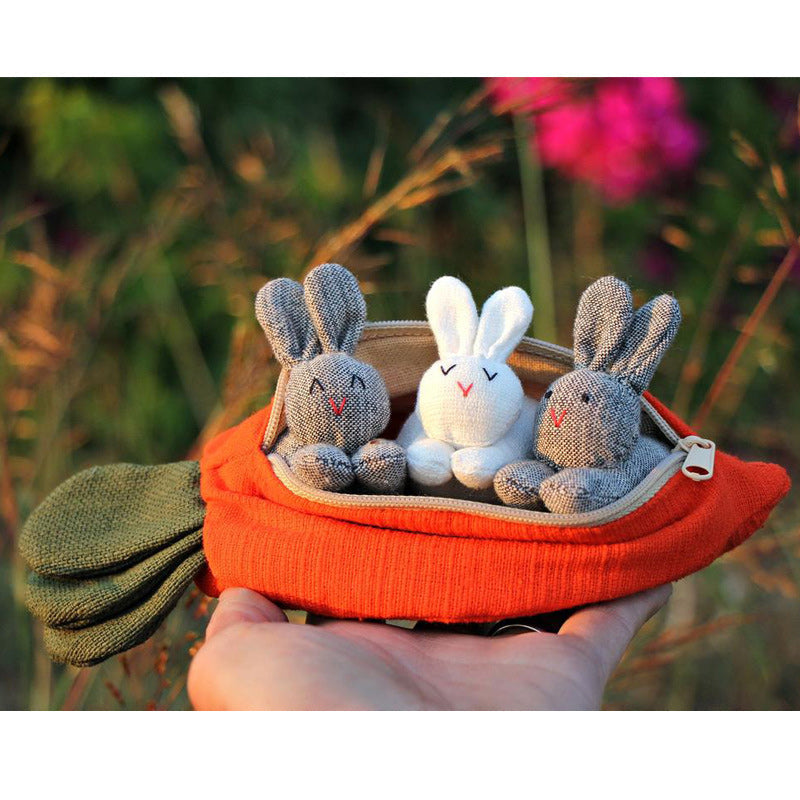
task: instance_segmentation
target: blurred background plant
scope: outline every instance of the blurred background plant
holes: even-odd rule
[[[51,666],[23,604],[24,572],[14,547],[20,522],[49,490],[77,470],[97,462],[167,462],[196,454],[204,441],[267,401],[277,372],[251,313],[254,293],[269,276],[295,276],[321,260],[341,260],[360,276],[372,319],[420,318],[427,286],[438,274],[458,274],[483,298],[497,286],[515,283],[530,289],[537,305],[535,335],[569,345],[576,297],[591,279],[611,271],[633,283],[639,297],[664,289],[679,296],[686,320],[678,341],[653,384],[655,393],[725,448],[746,458],[780,461],[797,477],[800,436],[797,360],[800,337],[800,264],[796,247],[800,210],[799,79],[414,80],[31,80],[0,80],[0,615],[0,708],[186,708],[185,677],[190,654],[201,645],[210,602],[192,590],[151,642],[91,670]],[[612,708],[800,708],[800,505],[792,493],[757,536],[701,573],[678,583],[671,605],[640,636],[609,687],[605,703]]]

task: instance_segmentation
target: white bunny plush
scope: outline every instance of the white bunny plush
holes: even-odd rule
[[[415,410],[403,426],[397,441],[406,450],[409,475],[415,483],[424,487],[442,486],[454,477],[468,489],[479,490],[491,487],[495,473],[510,462],[529,456],[532,451],[532,426],[538,402],[525,396],[519,379],[506,362],[532,321],[533,307],[527,294],[517,286],[496,291],[486,302],[479,317],[470,289],[455,277],[444,276],[435,281],[427,295],[426,313],[437,343],[439,358],[424,374],[419,385]]]

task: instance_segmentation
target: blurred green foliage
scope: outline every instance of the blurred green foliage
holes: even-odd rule
[[[184,458],[206,437],[266,401],[276,375],[250,310],[254,292],[271,275],[299,276],[317,252],[331,252],[360,275],[373,319],[420,318],[429,281],[445,273],[463,276],[481,299],[500,284],[528,284],[525,228],[512,121],[493,115],[486,100],[462,106],[482,86],[478,80],[433,79],[85,80],[8,79],[0,81],[0,608],[7,622],[0,633],[0,707],[184,707],[187,651],[202,634],[207,608],[197,596],[177,613],[151,644],[86,674],[49,665],[22,603],[24,573],[12,546],[20,522],[47,491],[80,467],[115,461],[154,463]],[[696,171],[653,197],[611,208],[586,188],[549,171],[544,175],[559,342],[570,345],[571,319],[578,294],[591,278],[610,271],[630,280],[640,294],[667,289],[679,297],[686,318],[679,340],[654,383],[654,392],[691,420],[786,251],[786,229],[800,226],[800,140],[796,116],[800,80],[698,79],[683,82],[690,114],[704,130],[705,146]],[[790,496],[763,532],[740,550],[679,585],[670,608],[639,641],[608,692],[613,707],[797,708],[800,704],[798,503]],[[745,350],[700,432],[743,457],[776,460],[797,474],[800,408],[795,398],[800,320],[800,271],[796,267]],[[417,169],[423,178],[338,250],[325,244]],[[475,158],[432,178],[432,164],[455,147],[462,155],[490,143],[499,156]],[[439,120],[431,140],[420,138]]]

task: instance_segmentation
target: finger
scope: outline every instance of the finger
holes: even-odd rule
[[[672,593],[672,585],[665,585],[617,600],[588,607],[576,613],[567,620],[559,631],[559,635],[569,635],[577,637],[592,646],[607,679],[616,667],[633,638],[642,626],[659,610],[665,605]]]
[[[208,624],[206,631],[206,640],[210,639],[221,631],[235,625],[243,623],[272,623],[287,622],[287,618],[281,609],[266,598],[256,592],[242,588],[231,588],[223,591],[219,598],[219,602]]]

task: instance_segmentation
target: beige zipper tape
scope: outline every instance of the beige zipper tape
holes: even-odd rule
[[[673,452],[651,471],[640,484],[622,498],[596,511],[573,514],[562,514],[513,508],[476,501],[431,496],[405,495],[370,495],[328,492],[309,486],[294,475],[283,458],[275,453],[268,456],[277,478],[294,494],[307,500],[337,508],[403,508],[450,511],[469,513],[486,518],[521,524],[543,524],[562,527],[594,527],[614,521],[632,512],[651,499],[678,472],[685,457],[684,452]]]

